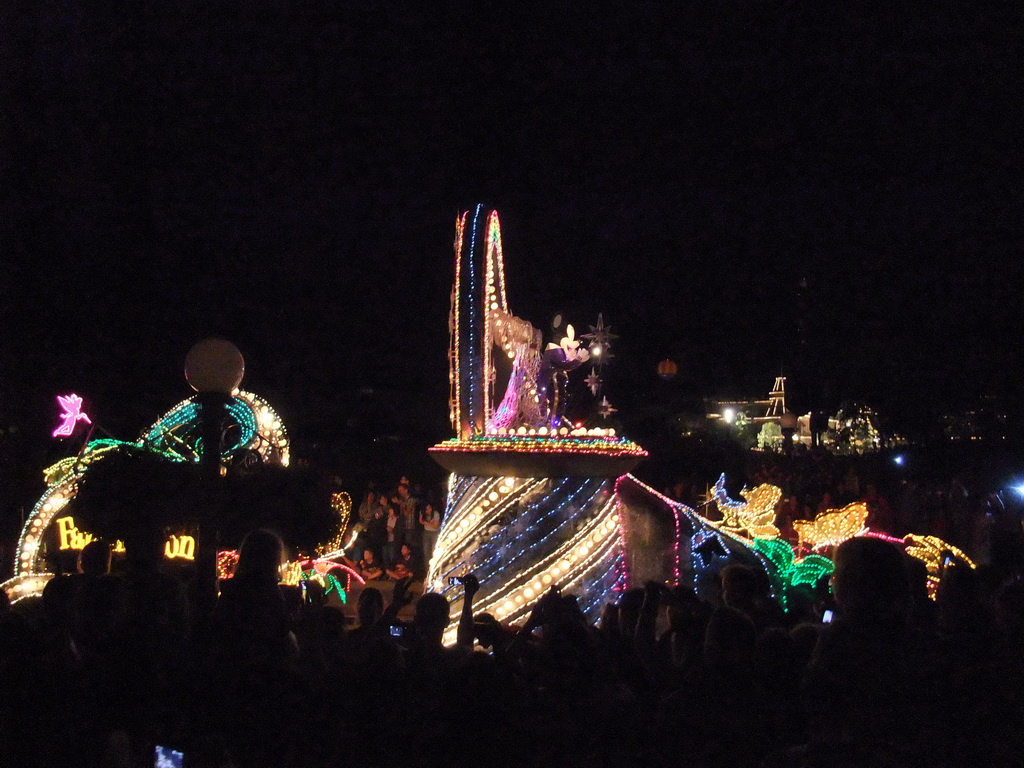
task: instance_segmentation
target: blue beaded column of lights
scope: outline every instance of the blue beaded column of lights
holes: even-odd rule
[[[450,418],[457,437],[431,449],[432,457],[451,472],[445,517],[428,573],[428,587],[449,597],[455,612],[461,609],[462,588],[454,578],[472,571],[482,583],[473,609],[490,613],[503,623],[524,620],[537,598],[554,584],[576,595],[589,618],[595,618],[610,591],[626,584],[618,501],[614,488],[615,478],[629,471],[646,453],[638,446],[606,429],[571,428],[558,424],[540,400],[538,381],[522,373],[539,369],[540,333],[508,312],[500,228],[497,213],[479,205],[456,219],[455,278],[450,319]],[[514,369],[497,416],[494,354],[508,354]],[[446,638],[454,641],[454,627]]]

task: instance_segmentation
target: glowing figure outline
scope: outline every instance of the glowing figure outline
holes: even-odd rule
[[[62,409],[62,413],[58,416],[63,421],[52,433],[52,437],[69,437],[73,434],[78,421],[83,421],[88,424],[92,424],[90,417],[81,410],[83,398],[73,393],[68,395],[58,395],[57,400]]]

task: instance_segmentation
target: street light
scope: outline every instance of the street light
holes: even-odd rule
[[[202,476],[210,481],[196,499],[196,508],[199,515],[200,526],[207,534],[201,537],[197,563],[198,576],[193,601],[199,614],[211,615],[218,598],[216,560],[219,543],[218,514],[220,484],[213,479],[222,476],[221,455],[226,407],[232,400],[244,376],[244,360],[240,352],[231,342],[222,339],[208,338],[194,345],[186,356],[184,369],[186,380],[197,393],[195,399],[199,406],[200,431],[202,443],[200,469]]]
[[[244,359],[238,349],[231,342],[221,339],[212,338],[201,341],[192,347],[185,358],[185,376],[190,386],[198,392],[195,400],[199,403],[202,445],[200,464],[207,476],[216,477],[221,475],[221,452],[225,407],[231,400],[238,388],[244,375]]]

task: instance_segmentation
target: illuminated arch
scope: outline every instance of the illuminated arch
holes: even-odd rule
[[[44,536],[60,511],[77,495],[81,481],[93,464],[113,452],[129,453],[142,451],[157,453],[173,461],[198,462],[200,455],[198,406],[191,400],[185,400],[172,408],[143,433],[137,442],[110,440],[93,440],[86,445],[79,456],[65,458],[43,472],[47,488],[31,510],[18,541],[14,565],[14,577],[1,585],[14,601],[41,594],[44,585],[53,575],[40,569],[39,553]],[[285,428],[279,416],[265,400],[249,392],[238,391],[227,407],[229,416],[239,427],[239,439],[223,450],[225,459],[242,450],[255,450],[265,461],[278,462],[286,467],[289,462],[289,442]]]
[[[285,428],[279,416],[266,401],[253,393],[238,391],[227,406],[228,415],[240,429],[240,435],[233,445],[224,447],[223,456],[227,458],[237,451],[245,449],[256,451],[264,461],[275,461],[286,467],[289,463],[290,445]],[[196,436],[199,423],[199,405],[191,399],[179,403],[162,416],[156,423],[143,433],[138,442],[142,447],[162,454],[176,461],[198,461],[201,454],[201,446]]]

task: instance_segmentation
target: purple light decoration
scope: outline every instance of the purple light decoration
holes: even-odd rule
[[[519,413],[519,393],[526,387],[526,368],[518,352],[513,361],[513,368],[508,387],[500,405],[490,420],[489,427],[495,429],[512,427]]]
[[[52,433],[52,437],[68,437],[72,435],[79,420],[84,421],[88,424],[92,423],[88,415],[81,411],[83,400],[77,393],[64,396],[58,395],[57,400],[63,411],[60,415],[61,423]]]
[[[680,584],[681,574],[681,567],[679,551],[681,528],[680,516],[683,510],[692,511],[687,505],[676,501],[662,494],[630,475],[623,475],[616,480],[615,487],[615,493],[619,496],[619,485],[628,478],[647,493],[665,503],[673,513],[675,528],[675,537],[673,549],[674,560],[673,565],[673,576],[675,585]]]

